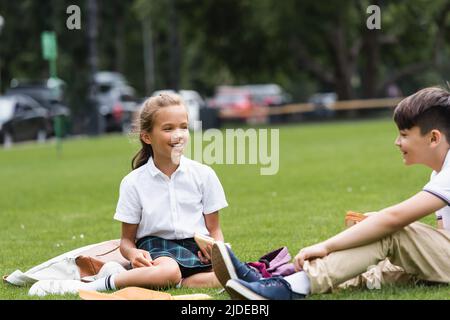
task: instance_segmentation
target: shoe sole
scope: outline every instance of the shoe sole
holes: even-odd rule
[[[230,295],[233,300],[268,300],[268,299],[262,296],[255,293],[243,285],[236,281],[230,280],[226,283],[226,287],[225,287],[227,291]]]
[[[231,279],[235,280],[237,277],[235,269],[233,265],[226,246],[223,242],[216,241],[212,248],[212,256],[211,258],[212,262],[213,270],[215,274],[222,286],[226,289],[226,285],[227,281]]]

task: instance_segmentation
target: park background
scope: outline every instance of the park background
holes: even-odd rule
[[[207,98],[213,96],[217,86],[259,83],[277,83],[291,95],[293,102],[305,102],[315,93],[334,92],[339,100],[383,98],[390,95],[388,88],[394,86],[395,97],[406,96],[425,86],[437,85],[446,86],[449,71],[450,1],[297,1],[251,0],[83,1],[0,0],[0,13],[5,22],[0,34],[0,94],[7,89],[12,79],[40,79],[49,77],[49,67],[41,52],[41,32],[54,30],[58,42],[57,75],[67,83],[67,102],[76,121],[90,116],[89,85],[93,70],[120,71],[143,99],[159,89],[194,89]],[[418,191],[429,179],[429,170],[418,167],[405,168],[393,142],[397,133],[391,118],[392,107],[370,113],[356,111],[336,117],[293,117],[286,122],[260,124],[256,127],[280,129],[280,171],[275,176],[261,176],[256,165],[213,165],[224,187],[230,207],[221,212],[221,222],[225,237],[243,260],[256,260],[265,253],[281,246],[287,246],[293,256],[302,247],[327,238],[344,228],[343,218],[347,210],[373,211],[403,200]],[[120,180],[130,169],[131,158],[138,148],[137,142],[127,134],[94,134],[74,125],[80,131],[61,140],[51,139],[44,143],[22,143],[0,150],[0,246],[0,274],[7,274],[17,269],[25,270],[57,255],[82,246],[120,237],[120,224],[112,220],[116,204]],[[349,291],[314,297],[320,299],[449,299],[449,286],[407,286],[377,290]],[[74,4],[81,8],[81,29],[69,30],[66,25],[67,7]],[[26,289],[0,284],[0,299],[29,299]],[[370,30],[367,26],[368,5],[379,5],[381,12],[381,29]],[[218,299],[227,299],[227,295],[206,289],[197,291],[209,293]],[[255,127],[250,124],[230,123],[225,126]],[[434,224],[434,218],[430,215],[423,222]],[[56,296],[48,299],[77,298]],[[182,289],[172,293],[193,292]]]

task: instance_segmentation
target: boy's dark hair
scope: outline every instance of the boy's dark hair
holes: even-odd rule
[[[394,120],[400,130],[410,129],[415,126],[419,126],[422,136],[434,129],[441,131],[445,135],[448,142],[450,143],[450,92],[444,89],[437,87],[430,87],[421,90],[412,95],[409,96],[401,101],[394,110]]]

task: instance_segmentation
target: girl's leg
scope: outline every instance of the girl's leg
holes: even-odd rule
[[[183,287],[192,288],[217,288],[221,287],[221,285],[216,276],[214,272],[202,272],[190,276],[184,279],[183,278],[182,285]]]
[[[116,288],[118,289],[130,286],[135,286],[149,288],[159,288],[177,285],[181,280],[181,272],[177,262],[173,259],[169,257],[159,257],[153,261],[153,266],[133,269],[116,274],[114,280]]]
[[[304,269],[311,282],[311,293],[318,293],[328,292],[340,284],[365,272],[369,266],[374,265],[387,258],[395,265],[401,267],[407,273],[413,275],[422,280],[446,283],[450,282],[450,240],[450,232],[436,229],[422,223],[414,223],[399,231],[374,243],[365,246],[334,252],[324,258],[305,262]]]

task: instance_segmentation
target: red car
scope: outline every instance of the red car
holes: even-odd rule
[[[236,119],[245,120],[250,123],[263,123],[267,121],[267,110],[261,103],[257,101],[251,91],[242,88],[234,87],[227,87],[219,87],[215,96],[208,106],[219,109],[220,109],[220,117],[223,119]]]
[[[250,92],[241,89],[227,88],[220,88],[217,92],[212,102],[212,107],[223,109],[228,109],[247,110],[253,108],[253,103],[251,97]]]

